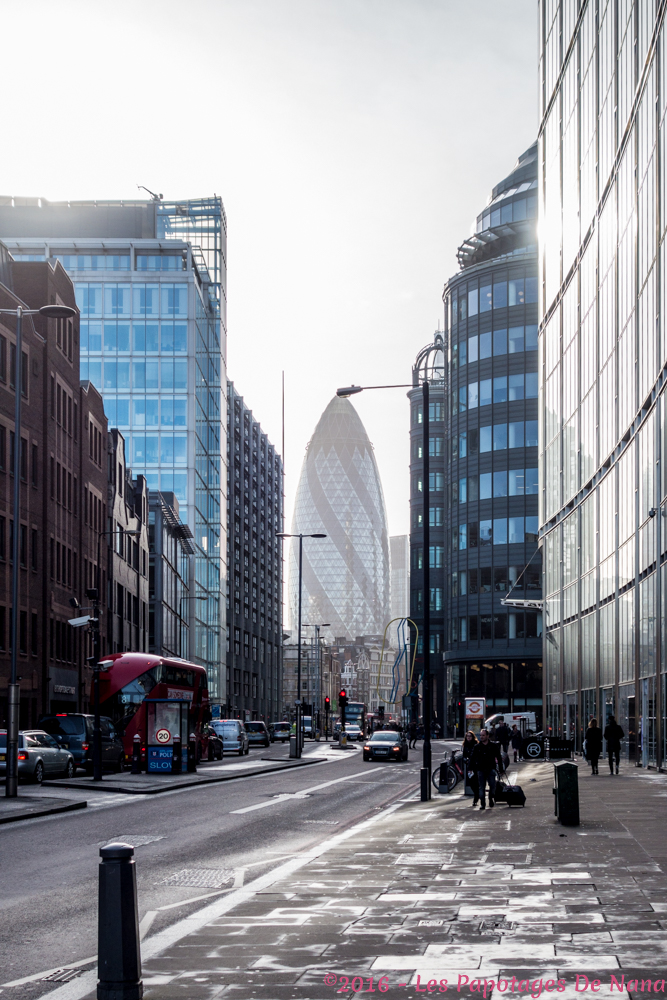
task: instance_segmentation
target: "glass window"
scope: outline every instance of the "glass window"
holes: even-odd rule
[[[160,460],[161,464],[172,465],[174,461],[173,439],[173,435],[163,433],[160,436]]]
[[[77,284],[75,292],[77,304],[80,310],[82,316],[93,317],[101,317],[102,313],[102,285],[92,284]]]
[[[515,400],[520,400],[524,398],[524,376],[522,372],[517,374],[511,374],[509,377],[509,397],[510,401]]]
[[[492,379],[480,380],[480,394],[479,398],[480,400],[479,405],[482,406],[491,404],[492,400]]]
[[[492,333],[490,332],[479,335],[479,354],[480,360],[492,357]]]
[[[507,470],[500,470],[493,473],[493,491],[494,497],[507,497]]]
[[[500,282],[494,282],[493,289],[493,305],[494,309],[506,307],[507,305],[507,281],[502,281]]]
[[[509,544],[522,544],[524,541],[524,517],[509,517]]]
[[[479,393],[478,382],[473,382],[468,384],[468,405],[470,409],[477,408],[479,404]],[[465,387],[461,390],[465,395]],[[465,404],[462,408],[465,409]]]
[[[158,434],[152,435],[147,434],[145,439],[146,443],[146,456],[145,460],[147,464],[158,464],[159,457],[158,442]]]
[[[524,348],[524,329],[523,325],[518,327],[509,328],[509,353],[511,354],[523,352]]]
[[[537,277],[526,277],[525,282],[525,299],[526,303],[533,303],[538,301],[538,281]]]
[[[159,389],[158,380],[158,361],[146,361],[145,365],[146,377],[146,389]]]
[[[478,498],[478,481],[477,476],[469,476],[467,482],[467,491],[468,501],[476,501]]]
[[[492,293],[491,284],[481,286],[479,296],[479,311],[482,313],[490,311],[492,307]]]
[[[525,482],[523,469],[509,470],[509,496],[517,496],[524,495]]]
[[[465,458],[467,455],[467,432],[464,431],[459,434],[458,439],[458,458]]]
[[[478,548],[478,522],[468,522],[468,548]]]
[[[459,387],[458,392],[458,406],[459,412],[465,412],[467,408],[467,399],[468,391],[465,385]]]
[[[503,355],[507,353],[507,329],[493,330],[493,352],[494,356]]]
[[[117,399],[116,404],[115,426],[120,427],[130,427],[130,401],[129,397],[122,397]]]
[[[173,360],[169,359],[160,361],[161,371],[161,390],[173,390],[174,386],[174,365]]]
[[[108,284],[104,286],[104,312],[105,316],[130,316],[130,285],[123,285]]]
[[[525,533],[526,541],[536,543],[538,539],[538,516],[526,516],[525,521]]]
[[[491,425],[486,425],[479,428],[479,447],[480,453],[489,452],[492,450],[492,429]]]
[[[163,284],[161,287],[161,306],[162,316],[187,317],[187,284]]]
[[[173,397],[162,397],[161,402],[161,427],[173,427]]]
[[[493,426],[493,450],[502,450],[507,449],[507,424],[497,424]]]
[[[525,422],[525,446],[528,447],[538,446],[538,420],[531,420]]]
[[[538,346],[537,324],[525,326],[525,350],[536,350]]]
[[[102,324],[92,322],[88,324],[88,340],[89,346],[88,348],[90,353],[100,353],[102,349]]]
[[[469,288],[468,293],[468,315],[471,316],[477,315],[478,311],[478,289],[476,288]]]
[[[464,339],[459,345],[455,345],[455,347],[458,346],[458,362],[460,367],[464,366],[467,361],[467,343]],[[457,367],[454,364],[453,367]]]
[[[468,453],[470,456],[474,456],[478,454],[478,429],[472,428],[469,432],[467,441],[468,449]],[[461,457],[465,457],[462,454]]]
[[[513,221],[522,221],[526,219],[526,199],[521,199],[513,202]]]
[[[465,477],[459,478],[458,487],[458,503],[467,503],[467,481]]]
[[[535,495],[539,494],[539,486],[538,469],[536,468],[525,469],[526,477],[526,488],[525,490],[526,494]]]
[[[493,522],[490,520],[481,520],[479,523],[479,530],[480,546],[491,545],[493,534]]]
[[[95,385],[98,390],[102,388],[102,365],[101,361],[89,361],[88,366],[88,371],[87,378]]]
[[[508,284],[508,303],[510,307],[512,306],[523,305],[525,301],[524,292],[524,278],[518,278],[516,279],[511,279]]]
[[[512,204],[510,203],[508,204],[503,204],[501,207],[501,224],[511,223],[512,219]]]
[[[134,397],[132,401],[132,424],[133,428],[142,429],[146,427],[146,415],[145,411],[146,407],[146,400]]]
[[[536,373],[526,373],[525,378],[525,398],[537,398],[538,394],[538,374]]]
[[[157,398],[147,398],[145,401],[145,413],[146,427],[149,428],[158,426],[158,408],[159,402]]]
[[[132,364],[133,370],[132,374],[133,386],[134,389],[146,389],[146,361],[133,361]]]
[[[468,339],[468,359],[469,363],[473,363],[478,361],[478,336],[473,336]]]
[[[493,402],[496,403],[507,402],[507,375],[493,378]]]
[[[468,525],[464,524],[459,525],[458,538],[458,547],[461,551],[467,548],[467,526]]]
[[[187,389],[187,360],[174,360],[174,389],[179,390]]]
[[[523,421],[509,422],[509,448],[516,448],[524,446],[524,425]]]
[[[117,385],[116,376],[116,372],[117,362],[114,360],[106,360],[104,364],[104,376],[103,389],[115,389]]]
[[[479,475],[479,500],[488,499],[492,497],[492,473],[483,473]]]
[[[507,544],[507,518],[497,518],[493,520],[493,530],[492,539],[494,545]]]

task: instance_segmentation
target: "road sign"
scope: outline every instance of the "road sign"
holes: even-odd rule
[[[68,620],[69,624],[74,627],[81,627],[87,625],[90,620],[91,615],[85,615],[80,617]]]
[[[169,742],[171,738],[171,734],[169,730],[165,728],[161,728],[156,731],[156,741],[160,744],[165,744]]]

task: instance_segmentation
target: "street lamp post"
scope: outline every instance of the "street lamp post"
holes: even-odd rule
[[[429,382],[425,371],[422,383],[422,459],[423,464],[422,485],[423,504],[422,509],[423,535],[423,609],[424,617],[423,642],[423,709],[424,729],[423,758],[421,772],[421,801],[428,801],[431,797],[431,782],[430,778],[432,765],[431,734],[431,690],[430,667],[430,513],[429,451],[430,424],[429,401]],[[373,389],[407,388],[414,389],[414,385],[402,385],[380,386],[351,386],[337,389],[338,397],[346,398],[363,391]]]
[[[13,565],[12,570],[11,653],[10,680],[8,691],[7,747],[6,774],[6,798],[18,797],[18,749],[20,689],[17,679],[17,663],[19,639],[18,632],[19,610],[20,504],[21,432],[22,354],[22,321],[24,316],[40,315],[46,318],[62,319],[75,317],[78,313],[74,308],[63,305],[48,305],[37,309],[26,309],[20,306],[14,309],[0,309],[0,314],[16,316],[16,343],[14,381],[15,399],[14,455],[13,470],[14,479],[13,500],[13,520],[14,526],[12,550]]]
[[[297,698],[295,702],[297,720],[296,737],[297,754],[300,758],[302,747],[301,718],[300,708],[301,704],[301,640],[302,618],[302,566],[303,538],[327,538],[326,533],[310,533],[312,534],[277,532],[277,538],[299,538],[298,583],[298,617],[297,634],[298,638],[297,651]]]

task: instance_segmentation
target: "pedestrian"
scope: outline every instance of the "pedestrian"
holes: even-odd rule
[[[477,805],[479,798],[479,785],[476,772],[474,771],[472,763],[472,754],[478,742],[473,732],[470,729],[465,735],[462,745],[463,762],[463,766],[467,781],[473,791],[474,798],[473,803],[473,808]]]
[[[512,747],[514,758],[514,762],[516,763],[520,753],[523,741],[523,737],[519,731],[516,724],[513,724],[510,736],[510,742]]]
[[[624,737],[624,732],[621,726],[615,720],[614,716],[610,716],[604,731],[604,738],[607,744],[607,749],[610,773],[614,774],[613,765],[613,761],[615,757],[616,775],[619,775],[620,753],[620,742]]]
[[[504,719],[503,719],[497,729],[497,738],[501,745],[504,752],[507,753],[510,740],[510,729]]]
[[[485,790],[487,782],[489,787],[488,799],[490,808],[495,805],[496,777],[504,772],[499,744],[490,741],[487,729],[481,729],[479,742],[472,752],[471,761],[474,770],[477,774],[479,788],[480,810],[485,810]]]
[[[409,726],[409,749],[416,749],[417,735],[418,735],[417,724],[415,721],[412,721]]]
[[[598,765],[599,760],[602,750],[602,740],[603,734],[597,723],[596,718],[591,718],[586,732],[585,745],[585,756],[591,766],[591,775],[599,774]]]

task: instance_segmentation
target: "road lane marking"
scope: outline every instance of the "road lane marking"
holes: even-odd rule
[[[284,801],[302,798],[306,797],[313,792],[321,790],[335,784],[346,781],[366,775],[382,769],[383,768],[374,768],[372,769],[324,782],[315,786],[311,786],[296,793],[284,793],[277,795],[271,799],[235,810],[231,810],[230,814],[243,814],[268,807]]]

